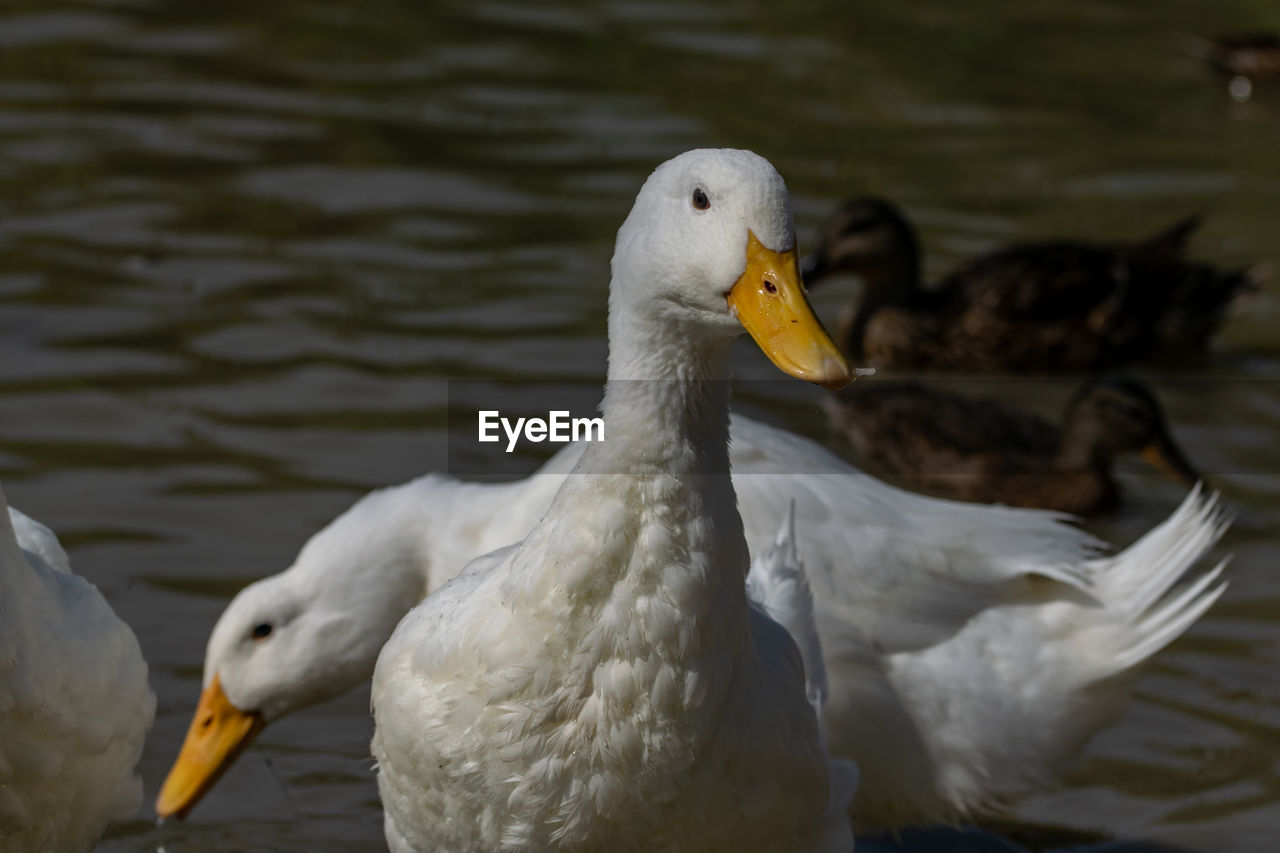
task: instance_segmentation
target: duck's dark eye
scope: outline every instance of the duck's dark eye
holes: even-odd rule
[[[256,626],[252,632],[252,638],[255,640],[260,640],[264,639],[270,635],[273,629],[271,624],[267,623],[263,623]]]
[[[710,205],[710,201],[705,191],[701,188],[696,188],[693,193],[692,198],[692,203],[696,210],[707,210]]]

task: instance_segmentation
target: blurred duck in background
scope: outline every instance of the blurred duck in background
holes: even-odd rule
[[[1019,406],[990,398],[973,398],[914,383],[876,382],[856,390],[827,396],[824,403],[836,432],[847,442],[862,465],[872,471],[899,477],[907,487],[969,501],[1051,509],[1078,515],[1092,515],[1114,509],[1122,493],[1111,472],[1115,458],[1126,453],[1139,453],[1153,466],[1190,488],[1201,477],[1171,436],[1161,407],[1147,386],[1129,379],[1113,378],[1087,382],[1067,400],[1060,427]]]
[[[1251,97],[1256,83],[1280,81],[1280,34],[1255,32],[1208,39],[1192,36],[1184,36],[1180,39],[1188,52],[1228,79],[1228,91],[1235,101],[1244,102]]]
[[[1194,215],[1138,243],[1102,244],[1064,241],[1017,245],[974,259],[950,274],[936,288],[924,289],[921,276],[921,253],[914,229],[894,204],[878,198],[861,198],[843,204],[822,226],[816,251],[804,260],[803,270],[808,286],[842,272],[859,276],[864,288],[859,305],[842,320],[839,340],[851,358],[874,366],[996,371],[1096,370],[1158,351],[1181,352],[1203,350],[1232,300],[1262,279],[1261,269],[1225,272],[1183,259],[1186,243],[1200,222]]]
[[[91,583],[71,573],[67,555],[52,530],[9,507],[0,491],[0,852],[76,853],[90,849],[110,822],[132,818],[142,803],[142,782],[135,770],[155,709],[155,697],[148,684],[148,669],[133,631],[123,622]]]

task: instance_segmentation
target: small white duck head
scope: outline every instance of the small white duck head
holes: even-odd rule
[[[308,541],[288,570],[255,582],[240,591],[219,618],[207,645],[204,673],[205,685],[184,743],[156,801],[157,815],[184,817],[267,724],[302,708],[338,696],[369,678],[380,648],[408,607],[423,596],[422,520],[412,517],[418,504],[395,500],[397,488],[368,495]]]
[[[684,153],[659,166],[642,186],[633,208],[619,231],[613,262],[613,285],[610,298],[610,378],[650,378],[673,375],[660,346],[654,344],[662,329],[672,329],[682,342],[728,339],[745,329],[778,367],[788,374],[830,387],[842,387],[855,377],[845,358],[821,326],[808,303],[801,278],[789,197],[783,179],[767,160],[749,151],[726,149],[700,149]]]

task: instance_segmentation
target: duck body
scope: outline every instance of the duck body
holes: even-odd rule
[[[584,850],[606,838],[616,849],[803,849],[797,818],[826,796],[813,718],[801,693],[760,694],[752,685],[803,681],[803,668],[780,627],[747,607],[741,576],[747,552],[727,478],[619,474],[571,476],[549,509],[548,518],[578,500],[590,509],[581,525],[540,528],[520,545],[487,558],[429,598],[402,623],[383,650],[374,683],[379,726],[375,748],[389,836],[431,837],[437,849]],[[530,585],[522,558],[533,554],[560,567],[556,578]],[[426,777],[463,796],[431,795],[400,781]],[[610,553],[595,552],[585,531],[605,531]],[[671,576],[673,554],[689,563],[678,583]],[[418,719],[395,725],[396,708],[408,708]],[[399,684],[395,705],[384,707],[384,690]],[[531,750],[539,757],[527,766],[512,759]],[[755,815],[794,815],[780,825]],[[689,841],[688,826],[700,826],[700,840]],[[538,649],[539,666],[529,665],[529,647]],[[464,618],[472,609],[486,613],[483,621]],[[800,786],[779,785],[778,779],[801,779]],[[613,575],[600,571],[602,564],[622,569]],[[657,455],[658,470],[673,470]],[[406,842],[398,849],[427,849]]]
[[[810,310],[792,321],[763,318],[744,298],[785,313],[803,302],[785,185],[766,160],[745,151],[694,151],[661,165],[646,182],[618,236],[610,295],[610,363],[602,412],[607,440],[589,445],[541,519],[520,543],[479,558],[405,617],[380,653],[373,680],[374,740],[388,843],[394,851],[753,850],[834,851],[827,828],[831,767],[807,693],[801,655],[785,629],[747,603],[748,554],[728,468],[728,358],[733,335],[746,326],[780,366],[800,375],[853,377],[825,333],[814,345],[776,351],[776,333],[814,321]],[[847,824],[843,803],[833,818]]]
[[[1126,360],[1141,346],[1145,327],[1126,316],[1127,300],[1118,295],[1120,279],[1130,272],[1114,251],[1081,244],[1062,243],[1016,247],[975,260],[956,271],[934,290],[912,293],[900,304],[869,305],[860,340],[855,340],[853,322],[843,330],[850,348],[856,345],[870,362],[883,366],[990,370],[1077,369]]]
[[[832,754],[857,761],[862,775],[852,813],[861,827],[890,827],[970,818],[1051,784],[1058,766],[1124,709],[1132,671],[1202,615],[1222,589],[1212,585],[1178,603],[1173,587],[1212,546],[1225,526],[1211,502],[1192,494],[1168,520],[1124,551],[1103,557],[1101,544],[1054,513],[947,501],[906,492],[866,475],[809,439],[736,415],[730,420],[732,479],[749,551],[761,555],[772,549],[778,520],[793,499],[804,534],[804,556],[831,697],[823,708]],[[546,513],[587,446],[567,445],[530,478],[507,484],[467,484],[434,474],[372,493],[310,539],[291,568],[243,589],[221,617],[209,641],[205,682],[219,676],[234,705],[250,712],[265,707],[268,721],[353,688],[372,674],[377,652],[415,602],[411,589],[437,589],[470,559],[517,541]],[[251,631],[264,621],[276,626],[269,639],[254,644]],[[1160,611],[1168,622],[1143,622]]]
[[[1090,370],[1129,361],[1155,350],[1202,350],[1234,297],[1254,284],[1254,272],[1221,272],[1183,259],[1185,243],[1199,222],[1192,216],[1138,243],[1104,245],[1065,241],[1014,246],[970,261],[929,290],[921,286],[918,242],[913,229],[895,205],[881,199],[858,199],[843,206],[823,225],[821,246],[805,263],[811,283],[841,271],[861,275],[866,286],[860,305],[845,318],[840,333],[847,350],[877,366],[966,370]]]
[[[711,289],[639,303],[611,288],[609,381],[603,406],[608,442],[564,447],[538,475],[504,485],[463,484],[434,475],[372,494],[314,537],[289,570],[246,587],[225,611],[209,640],[203,697],[237,711],[239,732],[348,689],[374,672],[375,741],[389,840],[395,849],[576,849],[604,843],[694,849],[732,843],[745,849],[804,850],[806,828],[829,817],[815,725],[801,715],[800,655],[775,627],[752,615],[743,590],[746,552],[765,553],[790,501],[806,533],[805,563],[830,691],[824,712],[831,754],[858,761],[862,776],[852,814],[864,828],[953,820],[985,811],[1046,784],[1056,767],[1123,707],[1134,669],[1192,625],[1222,593],[1221,565],[1174,589],[1226,528],[1214,500],[1194,491],[1165,523],[1116,555],[1054,513],[938,500],[898,490],[858,471],[812,441],[739,417],[729,420],[723,379],[734,321],[721,315],[725,288],[742,270],[740,230],[729,242],[733,252],[653,250],[660,229],[623,225],[615,257],[614,280],[661,287],[693,257]],[[157,804],[159,814],[182,814],[247,740],[204,730],[200,709]],[[730,743],[747,744],[762,728],[790,733],[785,756],[770,736],[743,748],[760,767],[746,767]],[[397,625],[417,591],[445,584]],[[639,251],[657,266],[638,271],[618,256]],[[661,203],[688,209],[688,193],[663,192]],[[697,234],[694,224],[666,233],[672,241]],[[210,738],[229,745],[207,761]],[[712,338],[689,349],[691,329]],[[688,707],[672,719],[671,695]],[[479,559],[451,583],[467,556]],[[764,767],[777,785],[757,785]]]
[[[1061,427],[1015,404],[991,398],[974,398],[915,383],[879,382],[823,400],[834,429],[848,444],[858,460],[874,471],[899,477],[906,486],[962,500],[1051,509],[1076,515],[1089,515],[1109,511],[1119,503],[1120,489],[1112,474],[1113,458],[1125,452],[1139,452],[1185,485],[1191,486],[1200,478],[1171,437],[1158,402],[1146,387],[1129,379],[1110,379],[1087,382],[1067,401]]]
[[[133,632],[117,617],[93,585],[70,573],[63,550],[49,529],[8,507],[0,492],[0,733],[0,852],[15,853],[87,851],[111,822],[132,816],[141,804],[142,784],[134,769],[154,715],[155,698],[147,682],[147,667]]]

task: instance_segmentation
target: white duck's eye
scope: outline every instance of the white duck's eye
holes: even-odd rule
[[[699,187],[694,190],[692,197],[692,204],[695,209],[700,210],[707,210],[710,205],[710,201],[705,191]]]
[[[266,638],[271,634],[273,629],[271,624],[267,623],[263,623],[256,626],[251,633],[252,639],[256,641],[260,641]]]

